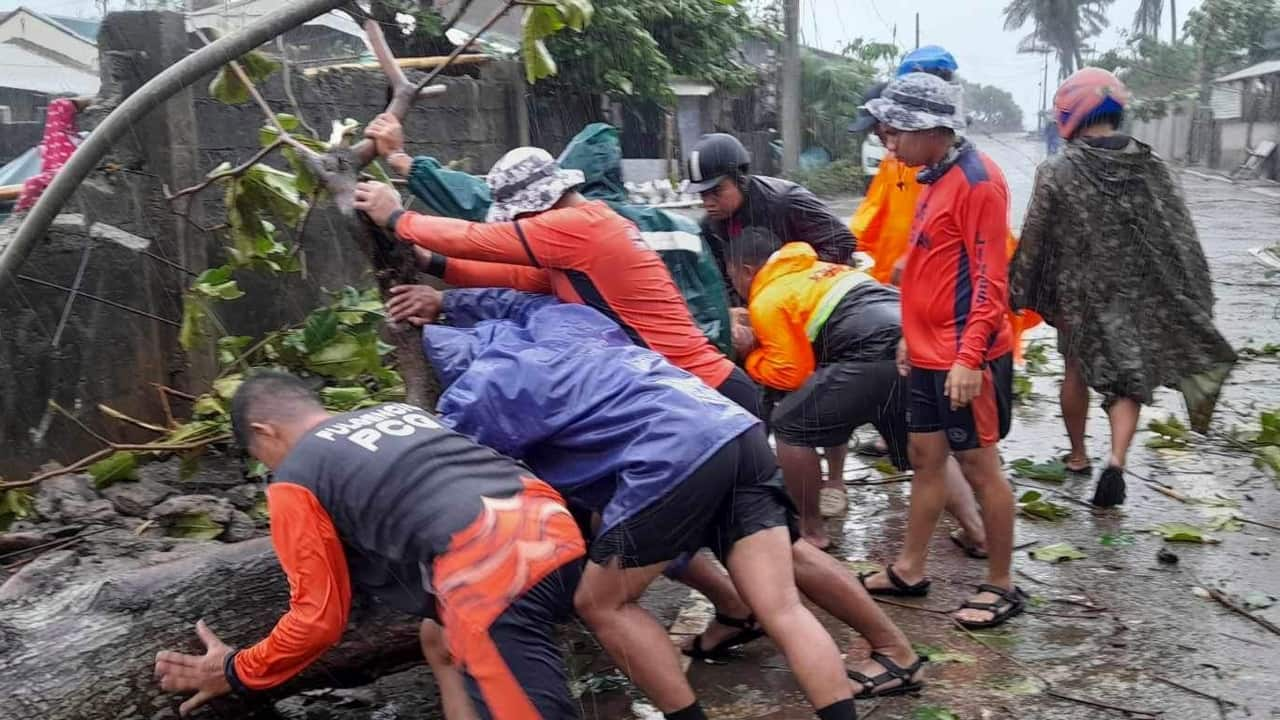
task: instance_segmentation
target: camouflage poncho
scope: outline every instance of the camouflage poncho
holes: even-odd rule
[[[1087,385],[1111,398],[1126,397],[1150,405],[1155,388],[1166,385],[1184,393],[1193,428],[1205,432],[1223,382],[1235,361],[1234,351],[1213,325],[1214,298],[1208,266],[1191,217],[1166,165],[1144,144],[1120,135],[1091,144],[1077,139],[1040,165],[1018,249],[1009,271],[1013,307],[1034,309],[1059,331],[1059,349],[1063,356],[1079,360]]]

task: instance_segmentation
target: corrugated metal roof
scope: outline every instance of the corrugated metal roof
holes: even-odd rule
[[[1223,83],[1247,79],[1272,74],[1280,73],[1280,60],[1268,60],[1216,79],[1214,83]]]
[[[53,15],[46,15],[45,17],[58,23],[88,41],[96,44],[96,40],[101,26],[101,20],[97,19],[90,19]]]
[[[77,95],[96,94],[100,86],[100,78],[95,73],[65,65],[11,43],[0,43],[0,86],[57,95],[72,94]]]

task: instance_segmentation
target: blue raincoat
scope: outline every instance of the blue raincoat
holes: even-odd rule
[[[651,351],[633,344],[625,332],[598,311],[583,305],[562,303],[552,297],[503,289],[446,291],[442,311],[450,324],[424,327],[424,349],[445,388],[436,409],[447,426],[525,464],[574,503],[603,514],[602,535],[664,496],[725,445],[760,422],[693,376]]]

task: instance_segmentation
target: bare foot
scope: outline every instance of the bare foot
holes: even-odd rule
[[[1083,454],[1069,453],[1063,460],[1068,471],[1072,473],[1082,473],[1091,470],[1091,460],[1087,454]]]
[[[962,623],[978,624],[987,623],[994,620],[1002,613],[1007,613],[1003,619],[1008,619],[1021,612],[1022,608],[1019,604],[1012,601],[993,591],[997,586],[986,585],[981,587],[979,593],[969,599],[966,603],[986,604],[995,605],[990,609],[962,608],[951,616]],[[1025,602],[1025,598],[1021,598],[1019,602]]]

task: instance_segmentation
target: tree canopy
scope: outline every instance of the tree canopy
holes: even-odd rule
[[[994,86],[970,82],[962,80],[965,110],[974,118],[974,129],[989,132],[1015,132],[1023,129],[1023,113],[1010,92]]]
[[[1060,79],[1064,79],[1084,64],[1083,55],[1090,39],[1100,34],[1108,25],[1106,10],[1115,0],[1011,0],[1004,10],[1006,30],[1018,30],[1030,23],[1033,27],[1032,32],[1023,38],[1019,45],[1019,52],[1035,53],[1052,52],[1058,56]]]

